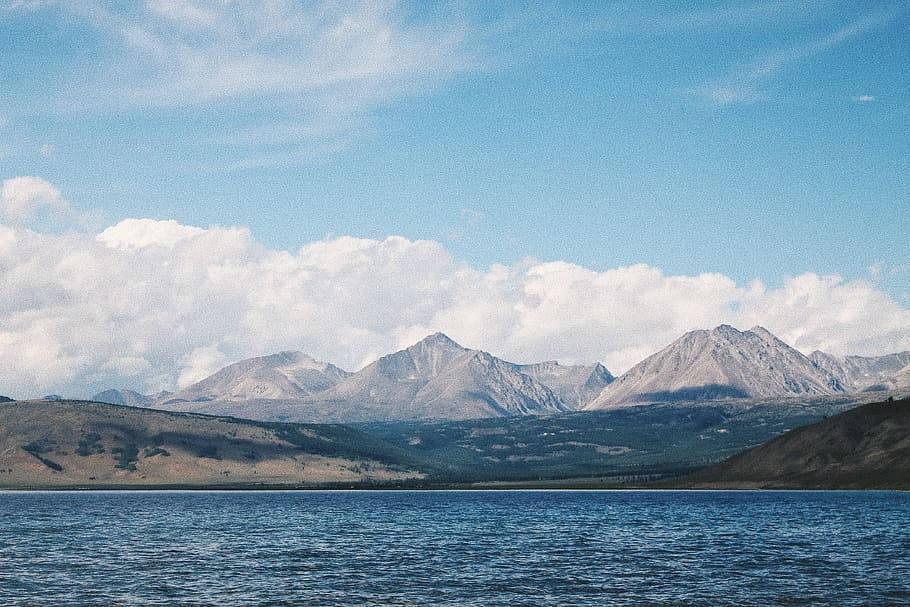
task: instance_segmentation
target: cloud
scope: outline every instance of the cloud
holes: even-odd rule
[[[229,363],[226,356],[215,346],[205,346],[196,348],[190,353],[180,358],[181,370],[177,382],[178,388],[183,388],[193,384],[211,375]]]
[[[868,271],[870,276],[873,281],[878,280],[882,276],[883,272],[883,264],[878,262],[873,264],[868,267]]]
[[[5,0],[0,3],[0,10],[12,12],[13,11],[32,11],[47,7],[57,3],[58,0]]]
[[[40,147],[38,151],[41,156],[45,158],[51,158],[55,155],[56,151],[56,146],[49,144],[45,144]]]
[[[865,95],[861,95],[853,97],[853,100],[860,103],[868,103],[876,101],[876,97],[871,95],[863,94]]]
[[[461,211],[462,218],[469,224],[473,225],[482,222],[486,218],[486,214],[480,210],[467,208],[463,208]]]
[[[572,263],[527,261],[479,270],[457,260],[438,242],[391,237],[378,240],[340,236],[309,243],[292,253],[262,246],[244,227],[190,227],[172,221],[130,218],[94,235],[48,234],[0,225],[0,393],[23,397],[55,392],[82,397],[114,385],[148,392],[182,386],[199,379],[227,363],[251,356],[297,349],[352,370],[439,329],[462,343],[520,362],[555,359],[565,362],[602,361],[617,374],[691,329],[729,323],[744,329],[760,323],[806,353],[817,348],[836,353],[874,354],[910,349],[910,311],[867,281],[807,273],[787,279],[780,287],[770,288],[759,280],[742,286],[723,274],[670,275],[645,264],[595,271]]]
[[[341,148],[370,126],[372,115],[383,106],[403,97],[426,94],[460,74],[475,70],[481,63],[471,50],[470,29],[452,7],[439,15],[432,9],[415,12],[395,1],[314,2],[239,0],[228,2],[205,2],[193,0],[149,0],[133,3],[108,3],[97,0],[76,0],[55,5],[62,19],[79,20],[95,28],[108,53],[89,73],[57,95],[56,111],[128,111],[200,112],[199,130],[208,129],[201,139],[220,139],[238,159],[235,168],[295,163]],[[266,112],[237,111],[251,103]]]
[[[765,97],[761,89],[763,83],[770,81],[785,69],[838,46],[892,20],[898,14],[896,10],[875,11],[832,32],[816,39],[786,47],[760,57],[732,71],[724,78],[696,88],[694,93],[712,106],[725,106],[739,103],[756,101]],[[858,98],[862,101],[870,101],[875,99]]]
[[[131,219],[124,220],[106,229],[97,236],[97,240],[111,247],[125,249],[135,249],[156,246],[172,249],[179,242],[202,234],[206,231],[196,227],[182,225],[173,220]]]
[[[47,210],[59,217],[68,216],[72,211],[68,202],[64,200],[59,190],[49,182],[39,177],[31,176],[24,176],[4,180],[0,189],[0,216],[9,221],[22,222],[32,219],[35,215],[43,210]]]

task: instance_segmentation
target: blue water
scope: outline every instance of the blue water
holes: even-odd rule
[[[0,493],[0,605],[852,605],[910,605],[910,494],[867,492],[521,492],[227,492]]]

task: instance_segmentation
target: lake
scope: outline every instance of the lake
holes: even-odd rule
[[[717,605],[910,605],[910,494],[886,492],[475,491],[162,492],[0,492],[0,605]]]

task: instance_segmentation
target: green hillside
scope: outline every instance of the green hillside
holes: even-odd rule
[[[785,400],[752,402],[719,401],[706,403],[648,405],[596,412],[581,412],[548,417],[499,418],[456,422],[409,422],[362,424],[357,427],[392,444],[437,463],[437,471],[431,473],[429,480],[452,482],[530,481],[586,478],[608,483],[640,482],[678,475],[718,462],[731,455],[760,444],[793,428],[812,423],[856,405],[849,399],[818,398],[810,401]]]

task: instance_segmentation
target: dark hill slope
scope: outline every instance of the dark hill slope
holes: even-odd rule
[[[308,486],[341,483],[389,482],[424,476],[415,469],[420,465],[413,456],[359,431],[343,426],[270,423],[136,408],[84,401],[21,401],[0,404],[0,487],[137,486],[186,485],[190,486],[243,485],[277,485]]]
[[[765,444],[735,456],[719,464],[684,479],[682,484],[693,487],[776,488],[879,488],[910,489],[910,399],[873,403],[845,412],[812,425],[793,430]]]

